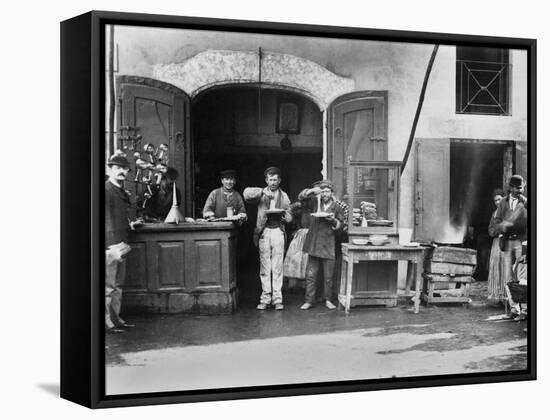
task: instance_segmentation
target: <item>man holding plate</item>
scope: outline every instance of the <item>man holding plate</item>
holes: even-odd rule
[[[244,192],[244,197],[247,202],[258,204],[258,210],[253,242],[259,247],[260,265],[260,278],[262,289],[262,293],[260,297],[260,302],[257,306],[257,310],[265,310],[271,303],[277,311],[283,309],[282,287],[283,283],[283,263],[285,243],[285,225],[293,220],[290,211],[290,201],[288,195],[279,187],[281,180],[280,170],[275,167],[268,167],[264,173],[267,186],[263,188],[247,188]]]
[[[312,220],[309,230],[304,242],[303,251],[309,254],[308,265],[306,271],[306,284],[305,303],[301,306],[301,310],[308,310],[313,306],[315,299],[317,276],[321,265],[323,267],[325,306],[329,309],[335,309],[335,305],[332,303],[333,275],[335,263],[335,248],[336,232],[342,228],[344,221],[344,216],[341,207],[337,205],[333,195],[334,185],[328,180],[322,180],[319,186],[304,192],[308,196],[317,196],[317,201],[314,207],[315,212],[311,214]]]

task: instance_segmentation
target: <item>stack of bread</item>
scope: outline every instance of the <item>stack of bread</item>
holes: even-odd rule
[[[356,226],[366,225],[366,220],[377,220],[377,214],[376,205],[373,203],[365,201],[360,202],[360,208],[353,208],[353,225]]]
[[[361,209],[363,216],[366,220],[376,220],[377,218],[377,212],[376,205],[373,203],[365,201],[361,201]]]

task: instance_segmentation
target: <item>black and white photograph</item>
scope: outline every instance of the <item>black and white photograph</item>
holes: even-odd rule
[[[405,35],[391,39],[301,33],[264,29],[226,30],[115,23],[103,25],[104,80],[105,362],[105,396],[167,392],[399,380],[411,378],[477,377],[484,374],[528,373],[530,319],[529,284],[530,163],[529,64],[527,48],[464,38],[464,42],[412,41]]]
[[[94,420],[191,419],[201,420],[387,418],[450,420],[541,417],[550,385],[548,279],[548,183],[550,92],[550,27],[543,2],[399,0],[360,2],[221,0],[107,0],[52,2],[25,1],[4,4],[2,31],[3,246],[2,357],[2,418]]]

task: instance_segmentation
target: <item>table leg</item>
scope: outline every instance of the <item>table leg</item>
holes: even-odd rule
[[[406,283],[405,292],[407,296],[409,295],[414,278],[415,271],[414,270],[415,268],[410,260],[408,260],[407,263],[407,268]]]
[[[418,313],[419,311],[420,300],[421,292],[423,288],[423,278],[422,274],[423,270],[423,267],[421,262],[417,262],[414,264],[416,269],[415,272],[415,288],[416,288],[415,292],[414,313]]]
[[[346,287],[345,304],[345,314],[349,314],[351,303],[351,296],[353,279],[354,259],[351,255],[349,258],[348,256],[347,277]]]
[[[348,262],[346,257],[342,257],[342,260],[340,270],[340,284],[338,298],[338,309],[340,310],[344,307],[345,299],[345,295],[347,282],[347,278],[346,278]]]

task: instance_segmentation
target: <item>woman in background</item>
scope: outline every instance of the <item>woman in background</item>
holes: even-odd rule
[[[291,241],[284,260],[283,270],[283,274],[288,280],[288,289],[301,288],[305,288],[306,269],[308,261],[308,254],[302,250],[304,240],[311,223],[310,215],[313,211],[311,200],[305,196],[306,189],[299,193],[298,202],[291,204],[290,209],[292,215],[294,232],[292,241]],[[317,181],[312,186],[312,188],[318,185],[321,181]]]
[[[504,302],[507,298],[504,281],[504,277],[502,274],[502,252],[499,245],[499,235],[496,231],[495,227],[496,219],[495,221],[496,211],[495,209],[492,215],[490,223],[488,228],[489,234],[493,239],[489,260],[488,281],[488,300],[495,303]],[[495,207],[496,208],[504,196],[504,192],[499,189],[494,191],[492,195]]]

